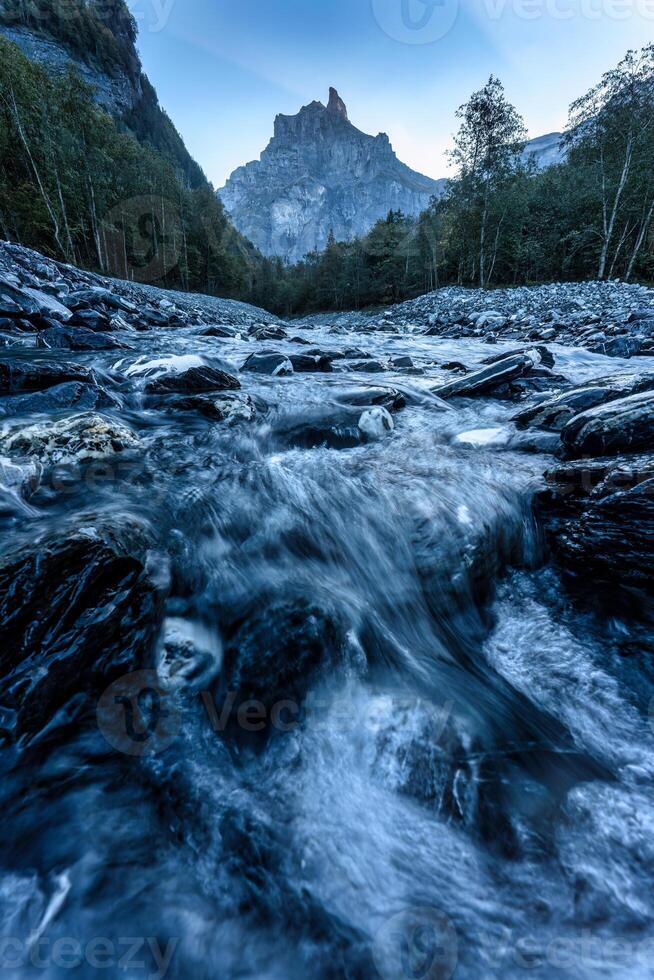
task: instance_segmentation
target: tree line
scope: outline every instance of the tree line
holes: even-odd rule
[[[501,82],[493,77],[458,110],[460,125],[451,154],[455,172],[444,195],[415,220],[393,211],[364,237],[344,244],[331,237],[324,253],[312,253],[292,269],[278,264],[271,300],[276,311],[288,314],[329,309],[335,310],[397,302],[447,284],[486,288],[553,281],[619,278],[646,281],[654,280],[652,237],[654,213],[654,44],[631,52],[590,91],[571,106],[569,124],[563,143],[566,158],[560,163],[538,172],[533,160],[525,156],[526,130],[518,110],[508,102]]]

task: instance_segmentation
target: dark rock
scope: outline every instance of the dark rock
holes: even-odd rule
[[[620,452],[637,452],[654,448],[654,392],[645,392],[602,405],[580,414],[568,422],[562,430],[561,437],[567,454],[571,457],[608,455]]]
[[[575,416],[597,406],[642,392],[654,390],[654,374],[619,375],[595,380],[581,387],[568,390],[554,398],[519,413],[513,420],[519,428],[532,427],[539,427],[554,431],[561,431],[565,424]]]
[[[65,349],[76,351],[111,350],[116,349],[129,349],[127,345],[116,340],[104,334],[94,332],[83,327],[64,327],[60,325],[52,327],[39,335],[37,341],[37,347],[44,349]]]
[[[151,394],[165,394],[169,393],[190,394],[200,394],[223,390],[235,390],[240,389],[240,381],[226,372],[206,365],[192,367],[182,372],[168,374],[147,382],[145,390]]]
[[[361,409],[341,407],[310,408],[298,415],[282,415],[275,420],[273,427],[273,437],[276,443],[280,443],[285,447],[300,449],[314,449],[318,448],[341,449],[355,448],[363,442],[363,434],[359,428]]]
[[[67,303],[71,310],[76,311],[94,310],[101,304],[111,309],[129,313],[137,313],[137,306],[110,290],[100,287],[92,288],[74,291],[69,293],[66,298]]]
[[[288,335],[284,329],[278,326],[271,325],[256,328],[251,332],[251,336],[255,339],[261,341],[270,341],[287,339]]]
[[[487,394],[503,385],[527,374],[541,364],[540,355],[535,351],[516,354],[503,358],[492,364],[445,385],[432,389],[433,393],[442,398],[459,397]]]
[[[406,407],[406,397],[395,388],[375,387],[358,387],[339,391],[336,396],[336,400],[341,404],[361,407],[382,406],[391,412]]]
[[[96,385],[77,382],[70,382],[31,394],[18,395],[5,398],[0,401],[0,415],[12,415],[49,413],[71,408],[80,411],[117,407],[117,401],[102,388]]]
[[[462,363],[457,361],[451,361],[445,363],[441,365],[442,370],[450,371],[465,375],[469,373],[468,367]]]
[[[551,370],[555,365],[555,358],[551,351],[545,346],[541,345],[533,345],[530,347],[524,347],[511,350],[485,358],[482,362],[485,365],[493,365],[504,359],[535,350],[540,354],[542,366]]]
[[[82,366],[74,364],[39,361],[25,362],[0,360],[0,394],[41,391],[71,381],[77,381],[91,384],[95,384],[95,377],[92,371]]]
[[[379,361],[372,359],[359,362],[357,362],[350,365],[350,369],[355,372],[364,373],[383,373],[386,369]]]
[[[225,325],[219,325],[215,324],[208,327],[200,332],[199,336],[214,337],[228,339],[234,339],[239,331],[236,328]]]
[[[242,370],[251,371],[274,376],[287,375],[295,373],[290,359],[284,355],[274,351],[265,351],[250,355],[243,366]]]
[[[111,319],[105,314],[99,311],[93,310],[84,310],[76,312],[69,322],[69,326],[83,327],[96,332],[106,332],[111,331],[112,327]]]
[[[331,359],[326,355],[305,353],[307,354],[291,354],[289,358],[296,373],[327,373],[332,371],[332,366]]]
[[[414,362],[410,356],[396,356],[391,358],[391,363],[394,367],[399,369],[414,368]]]
[[[257,411],[257,406],[254,400],[246,395],[216,394],[212,395],[198,395],[187,398],[177,399],[171,404],[171,408],[187,411],[195,412],[210,420],[224,422],[252,421],[256,417]]]
[[[589,347],[590,351],[612,357],[628,358],[639,355],[644,338],[639,337],[621,336],[610,340],[600,342]]]
[[[128,517],[89,519],[79,525],[61,528],[2,558],[0,565],[0,700],[3,706],[17,713],[15,736],[36,733],[51,721],[54,713],[74,698],[91,697],[89,707],[110,682],[131,671],[154,666],[154,645],[162,613],[163,595],[166,585],[163,559],[155,560],[152,551],[153,536],[147,526]]]

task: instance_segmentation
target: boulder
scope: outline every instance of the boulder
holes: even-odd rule
[[[41,414],[50,413],[72,408],[81,411],[118,407],[118,401],[100,386],[78,382],[68,382],[43,391],[6,397],[0,400],[0,416]]]
[[[251,331],[250,336],[259,341],[270,341],[287,339],[288,335],[284,329],[278,326],[272,325],[257,327]]]
[[[637,452],[654,448],[654,391],[637,394],[601,405],[575,416],[564,427],[560,435],[568,457],[611,455],[621,452]]]
[[[135,449],[139,446],[139,440],[135,433],[124,425],[106,417],[91,413],[85,413],[54,422],[45,422],[21,427],[6,428],[0,435],[0,451],[7,454],[34,458],[44,466],[71,465],[112,456],[124,450]]]
[[[533,345],[530,347],[523,347],[514,349],[490,356],[483,360],[481,364],[488,365],[493,365],[506,358],[536,350],[540,356],[542,366],[551,370],[555,365],[555,358],[552,352],[545,345]]]
[[[82,327],[95,332],[107,332],[113,330],[113,325],[110,317],[100,311],[94,310],[81,310],[76,312],[69,322],[69,326]]]
[[[331,359],[327,355],[319,354],[311,354],[307,352],[306,354],[291,354],[289,358],[296,373],[328,373],[332,371]]]
[[[590,346],[589,350],[609,357],[630,358],[639,354],[643,343],[643,338],[636,336],[622,336],[607,340],[601,341]]]
[[[226,325],[214,324],[202,330],[199,334],[199,336],[212,337],[228,339],[235,339],[238,334],[238,330],[234,327]]]
[[[391,433],[394,429],[394,424],[391,414],[383,407],[377,406],[363,412],[358,423],[358,428],[365,438],[371,441],[378,441]]]
[[[567,422],[577,415],[602,404],[645,391],[654,390],[654,374],[636,374],[634,375],[620,375],[594,380],[581,387],[571,389],[553,398],[518,413],[512,420],[519,428],[536,427],[543,428],[553,431],[561,431]]]
[[[535,349],[527,352],[511,355],[503,358],[488,366],[436,388],[432,389],[433,393],[441,398],[464,397],[487,394],[502,385],[524,376],[541,365],[541,356]]]
[[[39,334],[37,340],[37,346],[42,349],[65,349],[75,351],[94,351],[118,349],[129,349],[128,345],[120,342],[109,336],[81,327],[72,327],[54,326]]]
[[[60,362],[0,360],[0,394],[41,391],[66,382],[75,381],[91,384],[95,383],[95,377],[92,371],[80,365]]]
[[[35,733],[50,724],[57,711],[71,702],[80,704],[80,699],[90,698],[89,710],[107,685],[126,673],[154,665],[155,642],[161,619],[166,580],[164,560],[154,558],[152,533],[147,525],[128,516],[93,517],[52,531],[0,558],[0,672],[3,708],[13,716],[15,737]]]
[[[378,405],[383,407],[390,411],[398,410],[406,406],[406,398],[401,392],[394,388],[365,386],[341,390],[336,393],[336,399],[340,404],[363,407],[372,407]]]
[[[177,399],[171,404],[171,408],[185,411],[195,412],[212,421],[235,423],[241,421],[251,421],[257,416],[257,407],[253,399],[246,395],[226,394],[216,394],[212,395],[198,395],[186,398]]]
[[[265,351],[251,354],[244,364],[242,370],[249,371],[274,376],[279,376],[290,375],[294,373],[293,364],[286,355],[273,351]]]
[[[354,372],[363,373],[383,373],[386,369],[379,361],[372,359],[353,363],[349,365],[350,369]]]
[[[241,386],[239,381],[231,375],[219,369],[205,365],[191,367],[181,372],[168,374],[146,382],[145,391],[151,394],[166,394],[170,393],[189,394],[200,394],[223,390],[238,390]]]
[[[129,313],[137,313],[137,306],[112,291],[102,287],[93,287],[71,292],[66,296],[66,301],[71,310],[76,312],[82,310],[93,310],[101,304],[111,309]]]

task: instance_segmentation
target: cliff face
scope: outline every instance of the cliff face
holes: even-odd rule
[[[136,24],[124,0],[69,0],[64,4],[41,3],[29,6],[18,0],[0,0],[0,35],[15,43],[29,59],[43,66],[53,76],[63,76],[72,66],[92,89],[97,104],[140,141],[149,143],[174,164],[182,182],[195,188],[207,183],[202,170],[189,154],[170,119],[159,105],[155,90],[143,73],[135,43],[137,34]]]
[[[279,115],[275,121],[274,135],[260,159],[236,170],[219,193],[237,228],[266,255],[278,255],[290,262],[298,261],[311,251],[323,249],[332,230],[337,240],[349,240],[365,233],[391,210],[401,210],[408,215],[416,215],[426,208],[432,196],[441,192],[446,181],[435,181],[413,171],[399,161],[386,135],[368,136],[350,124],[345,104],[336,91],[331,88],[328,106],[316,101],[304,107],[294,116]]]

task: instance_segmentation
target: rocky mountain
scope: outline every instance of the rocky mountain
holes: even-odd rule
[[[202,186],[206,181],[200,166],[193,160],[169,117],[160,107],[155,90],[144,73],[136,47],[137,25],[124,0],[67,0],[66,4],[45,2],[27,4],[20,0],[0,0],[0,35],[17,45],[28,58],[44,67],[51,76],[63,77],[72,67],[91,88],[97,104],[116,119],[119,125],[142,142],[148,142],[173,164],[185,184],[192,187]]]
[[[531,159],[539,170],[543,170],[550,166],[560,163],[565,159],[566,153],[561,144],[565,135],[559,132],[555,132],[531,140],[526,146],[524,155],[526,159]]]
[[[290,262],[298,261],[311,251],[324,249],[331,231],[337,240],[347,241],[368,232],[375,222],[393,210],[400,210],[409,215],[417,215],[427,207],[432,196],[440,194],[446,182],[433,180],[412,170],[399,161],[386,134],[371,136],[360,131],[349,121],[346,106],[336,90],[331,88],[327,106],[317,101],[305,106],[294,116],[278,115],[275,121],[274,135],[260,159],[236,170],[219,193],[236,227],[267,255],[277,255]]]

